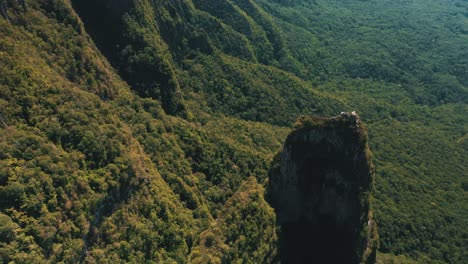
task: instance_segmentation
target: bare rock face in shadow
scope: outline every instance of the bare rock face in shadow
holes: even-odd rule
[[[358,115],[353,112],[330,118],[301,117],[296,124],[296,128],[288,137],[281,152],[275,158],[269,177],[269,196],[271,204],[275,208],[280,229],[280,236],[278,260],[282,263],[374,263],[376,258],[377,238],[376,226],[372,219],[370,203],[374,172],[371,156],[367,141],[367,132]]]

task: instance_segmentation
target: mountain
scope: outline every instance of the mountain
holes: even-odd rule
[[[378,244],[377,228],[373,219],[371,205],[374,175],[374,166],[372,162],[372,154],[369,148],[366,128],[356,113],[342,113],[338,116],[330,118],[302,117],[297,121],[295,130],[288,135],[282,151],[274,160],[269,175],[269,195],[272,205],[276,210],[280,230],[278,256],[282,263],[375,263]]]
[[[4,262],[111,262],[198,263],[274,261],[278,239],[276,214],[265,199],[265,189],[272,160],[292,130],[291,124],[301,115],[334,116],[343,111],[357,111],[369,128],[369,145],[374,154],[375,188],[370,204],[379,229],[380,251],[376,262],[466,263],[467,176],[465,163],[467,130],[468,56],[466,21],[468,6],[463,0],[362,1],[209,0],[0,0],[0,259]]]

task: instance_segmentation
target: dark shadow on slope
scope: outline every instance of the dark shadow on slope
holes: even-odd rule
[[[133,2],[129,0],[114,1],[94,0],[72,0],[72,3],[75,10],[80,16],[88,33],[92,37],[94,42],[98,47],[102,53],[106,56],[113,66],[117,68],[118,57],[117,55],[119,51],[118,44],[122,42],[121,32],[122,28],[122,16],[131,9],[133,8]]]
[[[121,0],[117,1],[105,0],[72,0],[73,6],[83,21],[86,29],[100,50],[107,58],[125,81],[130,84],[137,94],[141,97],[159,99],[163,108],[167,114],[186,117],[187,113],[173,65],[170,54],[157,43],[153,43],[156,38],[150,34],[160,34],[149,29],[156,25],[151,25],[134,8],[135,2],[131,0]]]

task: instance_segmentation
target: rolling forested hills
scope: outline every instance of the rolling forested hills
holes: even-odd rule
[[[357,111],[369,129],[369,143],[374,155],[376,176],[372,207],[380,238],[379,263],[463,263],[467,261],[468,177],[466,168],[468,119],[468,2],[461,0],[412,0],[408,1],[362,0],[29,0],[0,0],[0,258],[2,262],[36,263],[75,262],[99,263],[132,262],[175,263],[258,263],[272,260],[276,251],[275,213],[265,200],[264,187],[272,159],[280,149],[296,118],[301,115],[331,116],[344,111]]]

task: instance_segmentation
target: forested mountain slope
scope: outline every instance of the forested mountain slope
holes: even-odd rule
[[[84,261],[101,263],[121,261],[185,262],[200,232],[212,223],[226,200],[249,175],[264,181],[271,154],[278,149],[286,129],[224,117],[204,119],[203,123],[188,122],[165,114],[158,101],[135,96],[98,51],[85,32],[80,21],[69,4],[63,2],[39,1],[28,3],[28,9],[25,13],[11,4],[7,19],[1,19],[1,110],[2,116],[1,165],[1,261],[32,262]]]
[[[462,263],[466,261],[467,177],[464,159],[467,155],[467,75],[468,69],[467,2],[459,0],[366,1],[196,0],[26,0],[26,9],[12,0],[3,0],[1,4],[0,32],[0,259],[5,262],[141,262],[197,262],[226,260],[245,262],[271,258],[275,251],[275,238],[272,231],[275,216],[263,197],[263,187],[272,156],[280,147],[296,117],[303,114],[334,115],[344,110],[357,110],[368,125],[370,141],[377,169],[374,217],[379,227],[382,261],[407,259],[427,263]],[[243,228],[254,232],[236,231],[240,221],[239,212],[250,212],[252,217]]]

